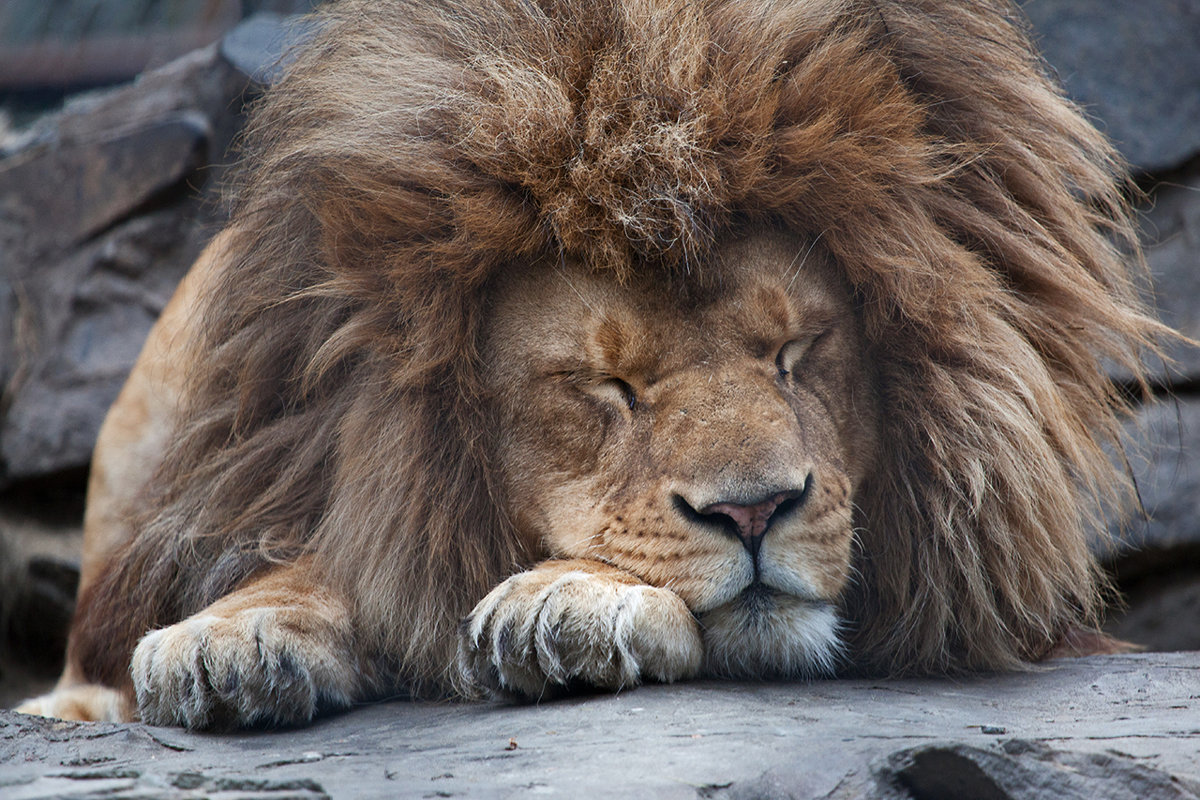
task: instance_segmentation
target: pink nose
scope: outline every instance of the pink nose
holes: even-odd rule
[[[757,551],[759,544],[779,506],[802,497],[804,491],[787,491],[775,494],[761,501],[751,504],[743,504],[732,502],[716,502],[705,507],[698,512],[703,515],[723,515],[731,519],[736,526],[739,537],[751,552]]]

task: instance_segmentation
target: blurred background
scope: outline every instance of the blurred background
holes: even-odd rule
[[[35,115],[58,96],[85,88],[121,83],[195,49],[213,43],[245,19],[259,14],[278,15],[308,12],[317,0],[6,0],[0,7],[0,91],[7,92],[6,104],[11,112],[24,108]]]
[[[228,149],[243,121],[243,108],[276,78],[280,58],[305,32],[304,14],[317,0],[0,0],[0,708],[48,688],[59,670],[78,577],[82,514],[89,457],[99,427],[155,318],[208,238],[220,227],[219,188],[231,158]],[[1149,297],[1167,323],[1200,340],[1200,0],[1027,0],[1021,4],[1054,75],[1123,151],[1147,197],[1141,203],[1143,235],[1154,283]],[[1127,455],[1144,507],[1094,533],[1094,547],[1125,595],[1106,623],[1112,633],[1155,650],[1200,650],[1200,351],[1179,345],[1170,353],[1174,363],[1152,366],[1158,402],[1143,408],[1129,426]]]

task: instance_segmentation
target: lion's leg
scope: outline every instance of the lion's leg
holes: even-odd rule
[[[696,621],[682,600],[669,590],[648,586],[627,573],[602,563],[583,559],[548,561],[504,581],[481,601],[463,623],[460,632],[459,664],[461,675],[469,690],[537,697],[554,693],[571,684],[580,683],[611,689],[635,686],[644,679],[669,682],[695,675],[702,658],[702,641]]]
[[[146,634],[137,646],[132,657],[132,674],[141,720],[153,724],[208,728],[305,723],[322,711],[343,708],[364,697],[371,680],[356,651],[349,605],[346,600],[323,584],[306,558],[294,564],[278,567],[181,622]]]

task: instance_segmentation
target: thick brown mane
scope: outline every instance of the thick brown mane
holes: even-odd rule
[[[818,238],[844,270],[857,296],[883,393],[883,458],[859,502],[859,576],[846,606],[855,669],[898,672],[1009,667],[1042,654],[1069,625],[1095,621],[1101,584],[1083,540],[1094,498],[1119,496],[1121,483],[1100,445],[1115,438],[1121,404],[1099,366],[1107,358],[1138,373],[1139,353],[1161,330],[1140,310],[1127,266],[1136,248],[1116,153],[1047,80],[1012,5],[999,0],[911,1],[482,0],[475,2],[341,0],[322,13],[322,32],[256,110],[247,140],[247,173],[235,196],[230,260],[205,312],[203,349],[181,429],[145,499],[143,533],[117,568],[95,586],[72,635],[95,681],[127,685],[128,657],[140,633],[197,611],[268,562],[311,550],[356,601],[361,635],[422,693],[446,689],[457,621],[499,580],[537,555],[511,524],[488,462],[488,402],[479,382],[481,320],[488,314],[488,280],[531,260],[571,255],[615,276],[656,269],[719,285],[705,257],[717,242],[767,222]]]

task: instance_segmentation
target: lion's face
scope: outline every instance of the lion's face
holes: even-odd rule
[[[549,556],[600,559],[679,595],[702,623],[709,673],[741,675],[795,674],[826,669],[838,643],[836,603],[851,574],[853,499],[873,460],[877,404],[859,324],[848,287],[813,242],[780,233],[759,233],[728,244],[704,270],[721,276],[704,289],[642,277],[623,284],[573,263],[542,264],[506,278],[495,290],[493,314],[484,351],[491,357],[485,371],[496,414],[495,453],[506,509],[522,533],[536,538]]]

